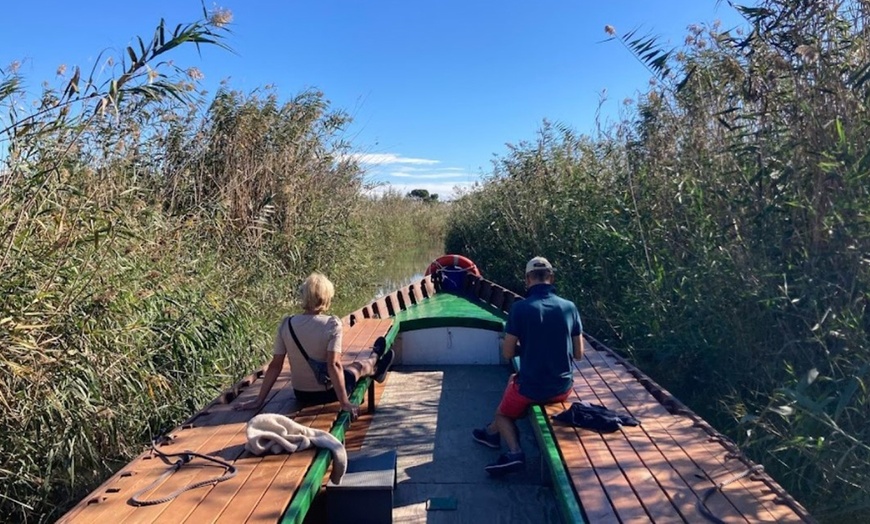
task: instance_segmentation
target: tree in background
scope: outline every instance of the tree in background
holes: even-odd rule
[[[414,189],[406,195],[409,198],[415,199],[426,203],[438,201],[439,195],[437,194],[431,194],[425,189]]]

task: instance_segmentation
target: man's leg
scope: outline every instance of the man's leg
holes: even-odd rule
[[[518,387],[515,382],[515,376],[511,376],[505,390],[492,422],[483,428],[474,430],[473,437],[477,442],[496,449],[500,448],[500,440],[504,439],[511,453],[521,452],[515,420],[522,417],[531,401],[519,394]]]
[[[505,442],[509,451],[499,456],[496,462],[485,467],[486,471],[492,475],[499,475],[523,470],[525,463],[525,456],[520,446],[515,420],[524,416],[531,401],[520,394],[514,377],[512,375],[495,415],[494,420],[486,429],[488,431],[495,430]]]
[[[514,419],[500,413],[496,413],[494,422],[489,426],[494,426],[507,447],[509,452],[513,453],[517,453],[521,452],[521,448],[519,444],[518,433]]]

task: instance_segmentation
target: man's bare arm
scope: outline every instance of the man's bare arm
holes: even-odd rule
[[[585,347],[585,342],[583,337],[584,336],[581,335],[572,337],[573,349],[573,356],[576,361],[582,359]]]
[[[506,334],[502,343],[502,356],[507,360],[513,359],[512,358],[517,355],[517,347],[518,339],[515,335],[509,334]]]

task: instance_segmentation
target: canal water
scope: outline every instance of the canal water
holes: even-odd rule
[[[444,253],[442,246],[422,246],[400,253],[385,260],[380,282],[377,287],[376,298],[379,298],[411,283],[422,279],[429,264]]]

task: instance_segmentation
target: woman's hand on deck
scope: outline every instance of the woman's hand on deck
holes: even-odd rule
[[[262,406],[262,402],[258,399],[247,401],[236,405],[234,409],[239,411],[244,410],[248,410],[257,409]]]

